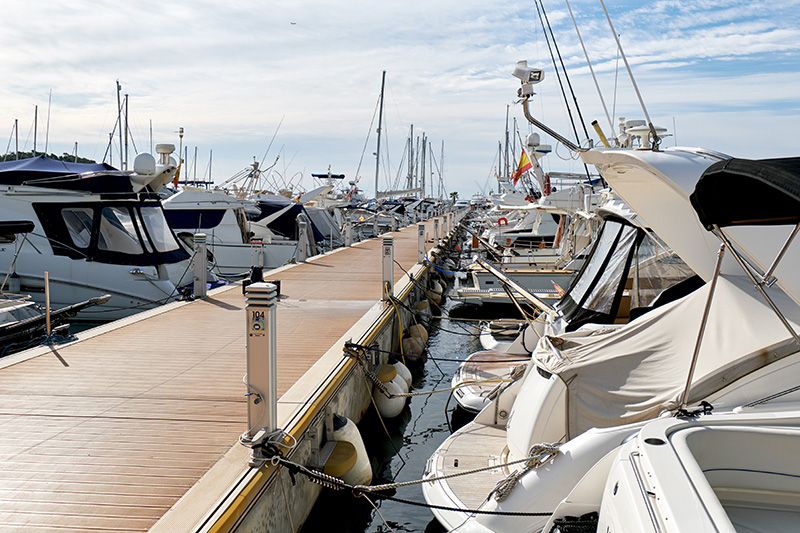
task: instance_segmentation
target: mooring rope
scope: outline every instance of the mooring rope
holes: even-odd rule
[[[273,466],[281,465],[287,468],[293,481],[295,474],[299,473],[305,476],[312,482],[332,490],[338,491],[349,490],[356,498],[369,494],[374,494],[382,498],[401,503],[434,509],[458,512],[470,514],[480,514],[506,516],[550,516],[553,512],[530,512],[496,511],[443,506],[417,502],[379,493],[384,491],[459,477],[531,461],[531,457],[502,464],[451,474],[410,481],[371,486],[363,485],[351,485],[338,478],[317,470],[312,469],[283,457],[274,447],[268,450],[272,455],[267,458]]]

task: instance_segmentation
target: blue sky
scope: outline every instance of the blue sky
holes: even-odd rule
[[[360,1],[241,1],[229,6],[210,1],[121,3],[76,0],[67,3],[48,0],[38,3],[34,14],[26,3],[12,2],[0,23],[0,46],[6,51],[0,69],[0,143],[13,149],[12,126],[19,119],[20,148],[33,148],[33,111],[39,105],[38,148],[58,153],[72,152],[77,141],[79,156],[102,160],[116,116],[116,79],[130,96],[130,125],[138,151],[148,151],[151,120],[154,142],[178,143],[177,128],[184,127],[190,167],[196,165],[198,178],[204,176],[213,150],[212,179],[221,182],[256,160],[276,163],[275,184],[312,189],[311,173],[331,169],[359,182],[371,195],[375,180],[375,112],[382,70],[387,70],[383,157],[380,189],[396,185],[410,124],[430,138],[437,166],[443,166],[445,188],[464,197],[491,184],[499,143],[503,139],[507,105],[523,136],[530,131],[514,98],[519,83],[509,75],[517,60],[525,59],[547,72],[531,107],[536,116],[564,135],[570,130],[534,2],[463,0],[387,2]],[[749,158],[797,155],[795,132],[800,114],[800,0],[777,2],[723,0],[632,2],[605,2],[653,121],[675,133],[663,143],[699,146]],[[571,4],[607,103],[618,116],[643,119],[598,0],[572,0]],[[543,1],[586,122],[595,119],[609,129],[564,1]],[[562,146],[542,162],[547,170],[580,170]],[[116,145],[113,163],[120,162]]]

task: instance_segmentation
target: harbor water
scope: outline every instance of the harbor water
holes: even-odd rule
[[[459,411],[452,413],[456,403],[449,391],[412,397],[398,418],[383,420],[391,438],[387,437],[380,420],[372,408],[366,413],[359,426],[372,462],[374,475],[372,484],[402,483],[421,479],[427,460],[457,425],[464,423]],[[394,498],[416,502],[419,506],[373,496],[369,502],[366,498],[357,498],[345,491],[340,492],[324,489],[301,532],[334,531],[348,533],[372,532],[376,533],[401,532],[416,532],[437,533],[445,531],[427,507],[419,483],[398,488],[389,494]],[[444,319],[433,319],[427,349],[428,359],[422,369],[411,369],[415,373],[414,392],[448,389],[453,375],[461,360],[481,348],[478,338],[479,325],[474,321],[456,321]],[[493,318],[499,313],[496,308],[466,306],[448,299],[442,307],[443,316],[470,318]]]

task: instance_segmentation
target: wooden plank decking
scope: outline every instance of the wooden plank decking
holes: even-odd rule
[[[83,333],[78,341],[52,349],[41,348],[0,359],[0,531],[147,531],[179,498],[228,451],[247,426],[243,379],[246,353],[244,298],[240,287],[235,286],[189,304],[175,304]],[[374,239],[265,276],[269,280],[281,280],[281,297],[277,308],[279,397],[301,376],[381,297],[381,239]],[[417,233],[415,225],[394,233],[395,258],[406,270],[417,262]],[[404,272],[395,268],[396,281]]]

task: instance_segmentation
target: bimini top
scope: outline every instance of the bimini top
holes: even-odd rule
[[[0,162],[0,183],[8,185],[21,185],[24,181],[90,172],[102,172],[117,169],[105,163],[91,164],[66,162],[48,158],[44,156],[38,156],[33,158],[11,161]]]
[[[709,230],[715,225],[722,227],[746,225],[779,225],[800,223],[800,158],[782,158],[761,160],[731,159],[714,163],[704,171],[690,197],[691,202],[702,224]]]

